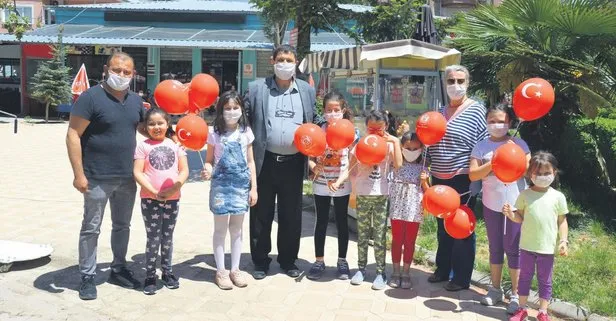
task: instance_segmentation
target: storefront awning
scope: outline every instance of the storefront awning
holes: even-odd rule
[[[352,47],[350,48],[346,48],[327,51],[315,52],[308,55],[301,63],[299,67],[301,71],[306,73],[317,72],[322,68],[356,70],[359,66],[360,58],[362,47]],[[313,51],[317,51],[316,48],[313,47]]]
[[[261,30],[220,30],[139,26],[78,25],[65,24],[63,34],[63,43],[70,45],[92,45],[125,46],[170,47],[182,47],[212,49],[272,49],[272,43]],[[333,33],[320,32],[311,36],[311,49],[317,51],[330,50],[351,47],[352,40],[342,41],[338,35]],[[28,32],[22,37],[21,42],[26,43],[56,43],[58,33],[58,25],[50,25]],[[0,34],[0,42],[18,42],[14,35],[6,34]]]
[[[446,66],[459,63],[461,58],[461,53],[457,50],[444,47],[416,40],[409,40],[411,39],[364,45],[360,47],[347,48],[318,52],[316,49],[301,62],[300,69],[304,72],[317,72],[323,68],[354,70],[359,68],[360,62],[365,60],[371,61],[389,58],[407,58],[436,61],[441,68]]]

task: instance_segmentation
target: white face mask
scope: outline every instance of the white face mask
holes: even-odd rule
[[[223,117],[227,125],[234,125],[238,122],[242,115],[242,111],[239,109],[236,109],[232,110],[224,110],[223,113]]]
[[[499,138],[504,137],[508,132],[509,128],[508,124],[504,124],[500,123],[502,124],[488,124],[487,126],[487,130],[490,135],[494,137]]]
[[[407,162],[413,162],[417,160],[421,154],[422,153],[422,149],[421,148],[413,151],[403,148],[402,151],[403,156]]]
[[[295,74],[296,65],[293,63],[288,63],[284,62],[282,63],[276,63],[274,66],[274,70],[276,77],[282,80],[290,80]]]
[[[466,95],[467,87],[462,85],[454,84],[452,85],[448,85],[447,88],[447,93],[450,99],[454,100],[458,100],[463,98]]]
[[[119,75],[109,71],[109,75],[106,81],[107,84],[113,89],[117,91],[122,91],[126,90],[129,86],[132,79],[131,77],[123,77]]]
[[[326,113],[325,112],[324,117],[326,121],[330,122],[334,120],[342,119],[343,117],[343,113],[341,112],[332,112],[330,113]]]
[[[550,186],[553,182],[555,178],[556,177],[552,174],[548,174],[550,175],[540,175],[542,176],[534,175],[530,178],[534,185],[540,188],[546,188]]]

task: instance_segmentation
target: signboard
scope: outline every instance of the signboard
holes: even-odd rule
[[[296,47],[297,45],[298,34],[298,30],[299,29],[295,28],[290,31],[289,45]]]
[[[254,71],[253,64],[244,64],[243,67],[243,77],[247,78],[251,78],[254,77]]]

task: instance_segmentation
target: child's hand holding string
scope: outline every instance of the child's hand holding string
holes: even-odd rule
[[[568,256],[568,241],[566,240],[561,240],[558,247],[559,251],[559,254],[562,256]]]
[[[203,179],[208,180],[210,180],[212,175],[212,165],[208,163],[206,163],[201,173]]]

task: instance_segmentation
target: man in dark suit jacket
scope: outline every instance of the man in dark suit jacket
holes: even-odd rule
[[[252,276],[256,279],[262,279],[266,277],[271,259],[269,255],[271,248],[271,229],[274,216],[274,208],[277,202],[278,223],[279,225],[277,238],[278,256],[277,260],[283,270],[291,277],[297,277],[301,274],[295,263],[299,250],[301,233],[303,180],[306,166],[306,157],[299,153],[293,142],[295,130],[302,124],[307,122],[322,123],[321,119],[316,112],[316,97],[314,88],[304,81],[295,78],[297,58],[295,48],[284,44],[274,50],[271,62],[274,66],[275,76],[260,80],[251,83],[244,98],[245,107],[255,139],[253,145],[253,150],[256,164],[258,201],[251,209],[250,222],[251,255],[255,268]]]

